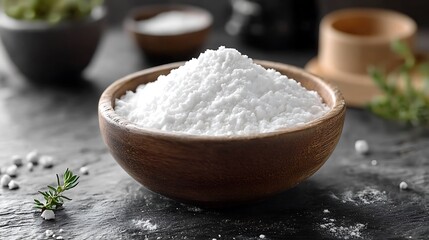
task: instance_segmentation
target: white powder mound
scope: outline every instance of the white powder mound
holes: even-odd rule
[[[142,32],[147,34],[162,35],[171,35],[187,33],[203,29],[209,25],[211,20],[207,17],[201,14],[197,14],[189,12],[177,11],[167,11],[159,14],[151,18],[139,21],[138,24],[138,29]]]
[[[316,92],[307,90],[294,80],[287,77],[272,69],[266,69],[259,65],[253,63],[252,59],[231,48],[221,47],[217,50],[208,50],[200,55],[197,59],[193,59],[166,76],[161,76],[154,82],[138,86],[135,92],[129,91],[119,99],[116,99],[116,112],[130,121],[142,127],[172,132],[177,132],[195,135],[208,135],[212,136],[231,135],[245,135],[256,133],[272,132],[277,129],[294,127],[311,121],[324,115],[329,109],[322,101],[320,96]]]

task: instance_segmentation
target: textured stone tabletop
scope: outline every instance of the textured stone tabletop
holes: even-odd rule
[[[209,210],[181,204],[150,192],[129,177],[111,157],[101,139],[98,128],[97,107],[99,95],[112,82],[122,76],[146,67],[145,61],[141,60],[128,37],[121,30],[110,30],[106,34],[95,59],[86,73],[86,79],[75,84],[61,87],[43,86],[34,86],[24,83],[0,50],[0,167],[11,165],[10,157],[15,154],[24,155],[33,149],[55,157],[55,166],[49,170],[37,166],[33,172],[28,172],[25,167],[20,168],[16,180],[21,185],[18,190],[13,191],[0,187],[0,239],[47,239],[44,232],[49,229],[66,239],[291,239],[429,239],[429,130],[412,129],[383,121],[361,110],[349,109],[342,137],[336,150],[324,166],[313,177],[294,188],[266,201],[222,211]],[[32,206],[32,201],[38,191],[55,182],[55,173],[60,173],[69,168],[76,171],[83,165],[89,166],[90,174],[81,176],[79,185],[68,194],[73,200],[65,203],[65,209],[58,211],[55,221],[44,221]],[[302,66],[315,54],[294,52],[266,52],[245,47],[235,40],[223,34],[213,34],[206,47],[214,48],[222,44],[237,48],[253,58],[278,61]],[[357,139],[367,139],[372,151],[367,157],[355,153],[354,144]],[[409,190],[399,190],[400,181],[407,181]],[[370,161],[375,159],[378,164],[373,166]]]

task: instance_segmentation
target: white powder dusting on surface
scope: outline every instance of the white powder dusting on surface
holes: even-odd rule
[[[159,14],[151,18],[143,20],[138,21],[138,30],[142,32],[147,34],[160,35],[171,35],[187,33],[200,30],[206,27],[210,24],[211,20],[210,18],[204,15],[196,13],[191,12],[177,11],[167,11]]]
[[[158,228],[157,224],[152,224],[150,220],[135,220],[135,219],[131,221],[135,224],[135,225],[143,230],[149,231],[153,231],[157,229]]]
[[[340,239],[355,239],[362,238],[362,233],[361,231],[367,227],[363,223],[358,223],[353,225],[345,226],[339,226],[341,225],[334,223],[336,222],[328,222],[326,223],[320,224],[320,228],[326,230],[328,234]]]
[[[185,65],[173,70],[166,76],[161,76],[154,82],[138,86],[135,92],[129,91],[119,99],[116,99],[115,112],[141,127],[171,132],[177,132],[195,135],[208,135],[212,136],[233,135],[245,135],[255,133],[271,132],[277,129],[298,126],[316,119],[325,114],[330,109],[322,101],[321,97],[314,91],[309,91],[294,80],[287,77],[272,69],[266,69],[259,65],[254,63],[252,59],[231,48],[221,47],[217,50],[208,50],[195,59],[188,61]]]
[[[188,210],[186,211],[192,212],[199,213],[203,211],[202,209],[197,207],[191,206],[186,208]]]
[[[343,194],[343,199],[342,197],[343,202],[350,202],[354,203],[358,205],[365,205],[379,203],[383,203],[387,201],[387,195],[385,191],[380,191],[376,189],[369,187],[364,188],[366,189],[353,193],[352,191],[348,191]]]

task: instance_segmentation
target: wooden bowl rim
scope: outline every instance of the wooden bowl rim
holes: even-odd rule
[[[352,34],[337,30],[333,25],[337,20],[348,18],[360,16],[365,17],[373,17],[379,19],[395,19],[402,22],[406,27],[402,32],[398,32],[398,34],[393,37],[395,39],[405,39],[411,37],[416,34],[417,28],[417,24],[413,19],[406,15],[402,13],[392,10],[376,8],[349,8],[335,11],[330,13],[323,18],[320,25],[320,31],[332,34],[338,38],[361,45],[370,44],[376,44],[385,42],[389,44],[392,40],[392,37],[388,35],[368,36]]]
[[[282,68],[295,73],[303,75],[304,77],[316,82],[316,84],[323,88],[329,93],[329,97],[333,100],[333,105],[326,114],[314,120],[299,126],[288,128],[281,128],[271,132],[240,135],[213,136],[209,135],[194,135],[190,134],[164,131],[141,127],[116,113],[112,105],[115,94],[124,84],[133,80],[143,75],[152,73],[163,70],[179,68],[185,62],[177,62],[150,68],[130,74],[114,82],[104,90],[100,98],[98,108],[99,116],[105,120],[108,124],[113,125],[126,132],[139,135],[161,138],[173,141],[199,141],[214,142],[237,141],[260,139],[264,138],[275,137],[285,134],[300,132],[308,130],[324,124],[329,120],[345,112],[346,105],[343,97],[339,90],[331,84],[323,80],[319,77],[300,68],[281,63],[261,60],[255,60],[255,62],[266,67],[275,69]]]
[[[212,26],[213,22],[213,17],[211,13],[207,10],[203,8],[191,5],[181,4],[153,4],[151,5],[147,5],[143,7],[138,7],[131,10],[129,12],[126,16],[123,23],[125,29],[135,34],[145,36],[167,37],[171,37],[192,34],[207,30]],[[159,13],[168,11],[171,10],[181,10],[192,11],[203,15],[207,18],[208,22],[207,26],[203,27],[200,29],[195,30],[183,33],[167,35],[163,34],[158,34],[146,33],[141,31],[137,29],[136,24],[136,17],[143,13],[157,12]]]

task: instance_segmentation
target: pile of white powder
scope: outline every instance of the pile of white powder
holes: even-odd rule
[[[170,35],[181,34],[200,30],[206,27],[211,23],[211,19],[205,15],[191,12],[179,11],[167,11],[159,14],[151,18],[138,21],[138,27],[139,31],[147,34],[162,35]]]
[[[231,48],[221,47],[217,50],[208,50],[200,55],[197,59],[192,59],[182,66],[165,76],[161,76],[154,82],[138,86],[135,92],[129,91],[119,99],[116,99],[116,112],[130,121],[142,127],[172,132],[178,132],[196,135],[209,135],[213,136],[226,135],[243,135],[255,133],[271,132],[280,128],[288,128],[309,122],[324,115],[329,109],[322,101],[320,97],[316,92],[307,90],[294,80],[287,77],[272,69],[266,69],[257,64],[253,63],[252,59]]]

